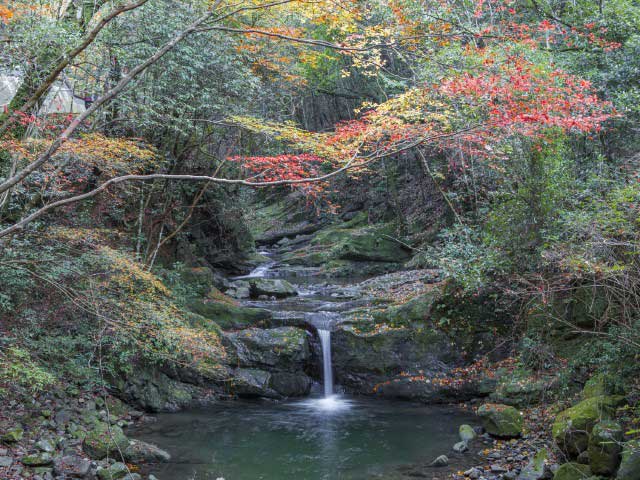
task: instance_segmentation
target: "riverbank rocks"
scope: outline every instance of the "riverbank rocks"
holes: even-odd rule
[[[98,423],[95,427],[86,434],[82,446],[83,450],[90,458],[99,460],[109,456],[114,456],[120,452],[125,450],[129,445],[129,441],[123,432],[121,428],[116,425],[109,425],[105,423]]]
[[[618,396],[596,396],[584,400],[572,407],[562,412],[556,417],[552,429],[552,435],[554,440],[560,449],[571,458],[576,458],[579,454],[587,449],[589,440],[589,435],[594,425],[601,419],[606,419],[611,417],[617,407],[625,403],[624,397]]]
[[[250,288],[250,296],[253,298],[257,298],[264,294],[269,297],[284,298],[297,295],[296,289],[288,281],[280,279],[258,278],[253,278],[248,280]]]
[[[518,410],[511,406],[500,404],[488,404],[483,405],[478,409],[477,414],[480,418],[486,431],[491,435],[501,438],[512,438],[519,437],[522,433],[523,423],[523,419],[521,414]]]
[[[577,463],[572,462],[566,463],[560,466],[554,475],[553,480],[585,480],[593,475],[592,474],[589,466]]]
[[[167,452],[152,444],[138,440],[131,440],[128,446],[122,452],[124,458],[127,462],[132,464],[155,463],[162,463],[169,462],[172,456]]]
[[[610,476],[615,472],[620,461],[620,456],[623,433],[622,427],[617,422],[605,420],[595,424],[589,437],[588,450],[590,465],[592,473],[599,475]]]
[[[635,439],[625,443],[622,450],[621,461],[616,478],[618,480],[640,480],[640,440]]]

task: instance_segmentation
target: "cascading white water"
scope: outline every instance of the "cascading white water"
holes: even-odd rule
[[[324,395],[326,399],[333,395],[333,379],[331,355],[331,334],[330,330],[318,329],[318,333],[320,339],[323,357],[323,367]]]

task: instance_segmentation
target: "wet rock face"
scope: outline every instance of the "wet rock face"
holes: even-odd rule
[[[270,329],[247,329],[234,332],[224,332],[223,339],[227,353],[226,363],[232,368],[230,372],[232,377],[230,388],[237,394],[243,396],[261,396],[275,398],[307,395],[311,387],[312,381],[304,372],[311,358],[307,331],[293,327],[281,327]]]
[[[438,387],[432,384],[421,382],[413,382],[401,376],[402,372],[421,370],[429,375],[447,371],[447,363],[453,355],[448,338],[441,332],[424,330],[420,332],[410,329],[390,329],[373,333],[361,333],[348,326],[343,326],[331,334],[334,371],[337,383],[359,393],[369,394],[376,393],[383,396],[392,397],[420,399],[424,401],[438,401],[442,394]]]
[[[250,328],[234,332],[224,332],[223,341],[227,354],[227,364],[243,367],[276,367],[286,371],[299,370],[303,369],[310,358],[310,352],[306,331],[293,327],[277,327],[279,328],[267,329]]]

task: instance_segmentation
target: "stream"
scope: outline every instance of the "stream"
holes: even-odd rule
[[[247,300],[242,304],[270,309],[283,324],[302,319],[316,328],[322,348],[322,365],[318,368],[323,378],[313,388],[310,397],[279,402],[267,400],[247,400],[225,401],[204,409],[157,415],[157,421],[140,426],[130,432],[130,436],[155,444],[171,453],[172,462],[155,466],[150,471],[163,480],[211,479],[216,480],[275,480],[288,479],[311,480],[351,480],[395,478],[392,474],[400,466],[420,462],[429,462],[439,455],[449,453],[452,445],[458,441],[458,426],[463,423],[473,423],[473,415],[453,407],[424,405],[402,401],[391,401],[365,397],[352,397],[342,394],[339,384],[334,386],[331,359],[331,329],[341,320],[340,312],[352,307],[353,297],[336,293],[336,286],[327,284],[324,279],[291,271],[278,263],[277,256],[241,279],[255,276],[286,279],[296,286],[299,296],[282,299]],[[261,252],[271,257],[272,252]]]

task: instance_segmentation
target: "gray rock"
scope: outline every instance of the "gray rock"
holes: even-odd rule
[[[453,450],[457,453],[462,453],[468,451],[469,448],[468,447],[467,442],[463,441],[460,441],[453,446]]]
[[[499,473],[504,473],[508,470],[506,468],[501,465],[497,464],[492,464],[490,467],[491,472],[494,473],[498,474]]]
[[[278,298],[283,298],[297,295],[297,291],[290,283],[285,280],[279,279],[257,278],[248,279],[250,287],[250,293],[251,297],[256,298],[262,295],[271,296]]]
[[[483,471],[479,469],[474,467],[464,472],[464,475],[469,478],[473,480],[479,479],[483,472]]]
[[[36,443],[36,447],[40,450],[44,452],[48,452],[50,453],[54,451],[55,447],[53,443],[48,439],[42,439],[37,442]]]
[[[91,466],[91,462],[77,455],[72,454],[56,458],[54,461],[54,473],[57,475],[63,476],[67,478],[83,478],[88,475]]]
[[[100,423],[95,426],[93,430],[89,431],[85,437],[82,446],[84,452],[90,457],[94,459],[101,459],[110,455],[114,455],[126,449],[129,445],[129,441],[119,426],[110,426],[104,423]]]
[[[13,463],[13,458],[8,456],[0,456],[0,467],[10,467]]]
[[[446,466],[449,464],[449,460],[447,456],[445,455],[440,455],[432,462],[431,462],[429,466],[434,467],[441,467]]]
[[[133,464],[150,463],[156,463],[169,462],[171,458],[169,453],[152,444],[138,440],[131,440],[129,446],[123,451],[123,455],[126,461]]]

